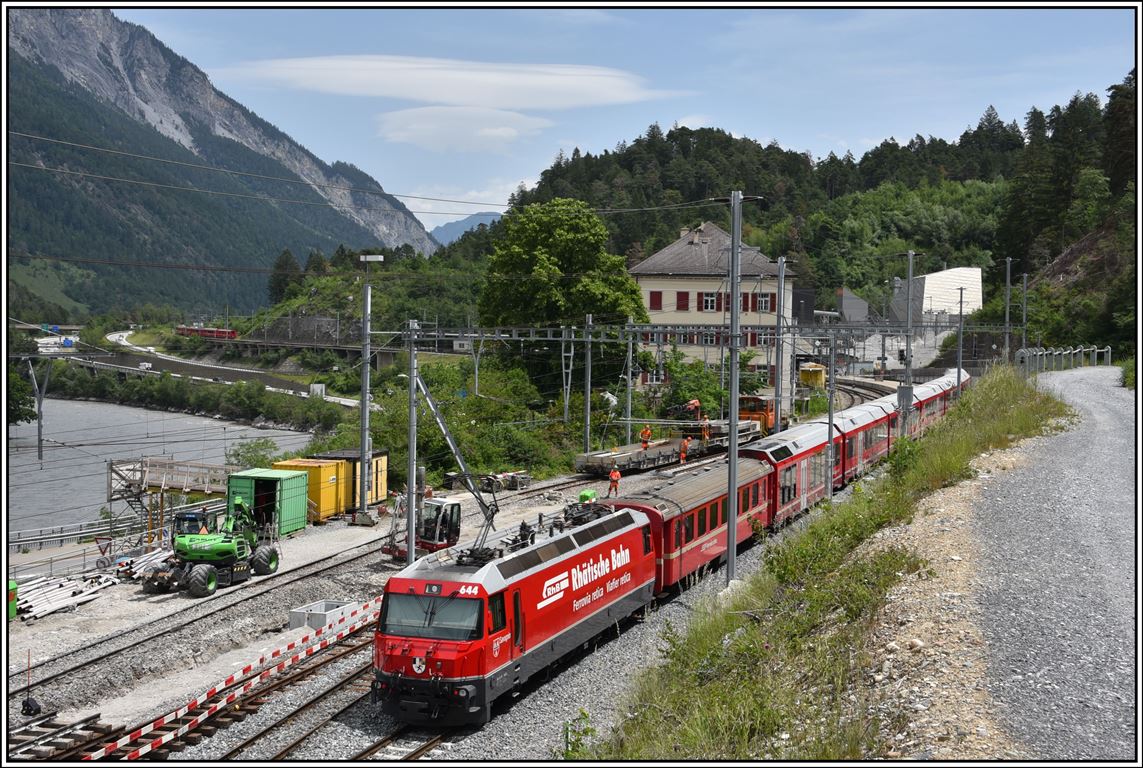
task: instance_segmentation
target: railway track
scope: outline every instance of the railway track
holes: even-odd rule
[[[31,672],[36,677],[32,687],[41,688],[57,680],[72,677],[78,672],[126,651],[138,653],[142,643],[155,641],[186,629],[195,622],[205,619],[216,621],[218,612],[253,601],[273,591],[368,558],[377,558],[377,542],[371,542],[355,548],[363,551],[350,557],[334,558],[335,562],[321,561],[303,566],[268,580],[251,580],[218,597],[193,603],[187,607],[116,634],[93,641],[82,648],[41,661],[24,670],[9,674],[8,705],[19,707],[18,697],[30,691],[27,683],[15,684]],[[95,655],[67,666],[67,659],[85,656],[94,652]],[[46,674],[36,674],[54,666],[63,666]],[[247,595],[235,594],[244,589],[252,590]],[[185,621],[179,621],[178,616],[190,613]],[[173,626],[161,627],[173,620],[177,622]],[[392,571],[399,570],[394,563]]]
[[[44,760],[56,761],[66,759],[84,749],[119,735],[124,729],[101,721],[99,713],[71,722],[61,721],[55,711],[36,717],[8,732],[8,759],[21,761]]]
[[[371,662],[354,668],[351,672],[306,701],[300,706],[266,726],[218,759],[228,760],[260,759],[250,755],[242,755],[257,745],[272,740],[274,736],[296,726],[299,719],[316,708],[320,704],[347,692],[355,694],[347,704],[324,717],[318,722],[277,750],[271,757],[262,759],[285,760],[317,732],[363,700],[369,695],[372,678],[371,673]]]
[[[354,762],[364,761],[401,760],[418,760],[442,743],[445,735],[439,733],[431,734],[416,730],[409,726],[402,726],[353,756],[350,760]]]
[[[180,751],[256,713],[277,693],[305,682],[331,665],[357,654],[369,655],[372,647],[371,624],[364,624],[338,644],[329,646],[318,653],[298,661],[291,671],[264,684],[260,684],[268,675],[283,669],[284,662],[279,662],[241,676],[229,684],[211,692],[195,708],[117,730],[127,736],[112,741],[105,737],[52,758],[93,760],[114,759],[134,759],[145,755],[163,760],[171,753]],[[354,667],[355,676],[368,671],[372,662]],[[291,714],[295,716],[317,702],[318,697]],[[236,751],[241,752],[250,744],[244,744]],[[257,736],[247,741],[251,744],[257,741]]]

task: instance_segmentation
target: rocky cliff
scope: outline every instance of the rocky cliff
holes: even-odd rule
[[[378,238],[381,244],[393,248],[406,243],[427,256],[439,246],[397,199],[384,194],[380,184],[355,168],[341,164],[327,165],[279,130],[214,88],[206,74],[187,60],[171,51],[143,27],[118,20],[108,9],[8,9],[9,49],[33,63],[53,66],[69,81],[199,156],[205,156],[195,138],[197,130],[231,141],[274,161],[313,186],[315,192],[336,206],[335,210]],[[338,187],[370,190],[363,193]]]

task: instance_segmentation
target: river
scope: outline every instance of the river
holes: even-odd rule
[[[174,460],[224,464],[225,450],[238,442],[263,437],[274,439],[279,452],[303,449],[311,436],[307,433],[258,428],[217,419],[89,401],[44,400],[43,461],[37,458],[37,427],[35,421],[8,428],[6,480],[6,530],[23,530],[98,520],[100,507],[107,506],[107,460],[156,456]],[[113,505],[116,512],[127,505],[117,500]]]

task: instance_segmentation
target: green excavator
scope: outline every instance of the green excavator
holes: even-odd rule
[[[228,586],[244,581],[254,575],[267,575],[278,571],[279,554],[275,544],[273,526],[259,526],[248,505],[240,496],[234,498],[233,508],[217,527],[214,518],[204,507],[201,511],[181,512],[175,516],[174,553],[167,561],[146,571],[142,577],[143,592],[160,593],[185,589],[194,597],[208,597],[220,586]]]

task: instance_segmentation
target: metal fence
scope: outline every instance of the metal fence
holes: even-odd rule
[[[1112,347],[1078,346],[1073,348],[1045,348],[1039,347],[1018,349],[1015,353],[1014,361],[1017,368],[1026,376],[1045,371],[1054,371],[1080,367],[1100,365],[1100,356],[1104,357],[1102,365],[1111,365]]]

